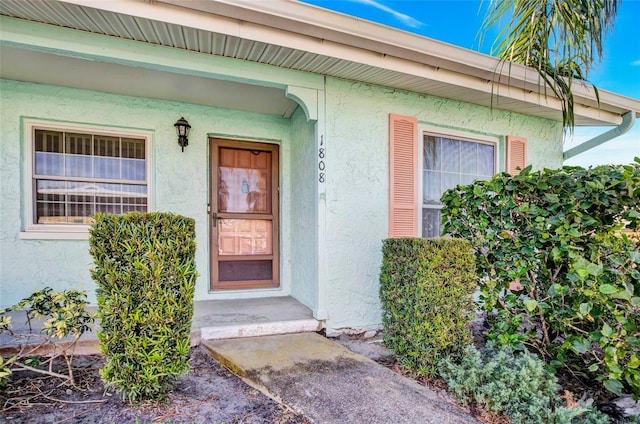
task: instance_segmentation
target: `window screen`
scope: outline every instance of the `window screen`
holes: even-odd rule
[[[91,224],[93,215],[98,212],[121,213],[132,211],[146,212],[148,204],[146,142],[146,138],[134,138],[75,132],[55,131],[44,129],[34,129],[34,161],[33,165],[34,223],[39,224]]]
[[[495,162],[496,148],[494,144],[470,141],[425,134],[423,140],[422,171],[423,175],[422,230],[423,237],[435,237],[442,234],[440,210],[442,206],[440,200],[443,193],[448,189],[461,185],[466,185],[478,179],[489,179],[495,172]]]

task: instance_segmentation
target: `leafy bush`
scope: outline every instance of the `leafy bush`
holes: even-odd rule
[[[608,417],[595,409],[578,406],[571,408],[563,406],[557,400],[559,387],[555,377],[546,370],[544,362],[536,356],[527,352],[514,352],[510,347],[503,347],[496,350],[489,348],[479,351],[473,346],[468,346],[461,361],[457,363],[449,358],[440,362],[438,370],[447,383],[450,391],[463,403],[478,402],[488,410],[507,415],[514,424],[585,423],[609,423]]]
[[[636,229],[640,226],[640,159],[633,165],[602,166],[588,169],[572,167],[534,172],[527,168],[514,178],[504,173],[496,175],[492,180],[454,188],[443,195],[443,220],[445,233],[471,240],[476,250],[476,262],[481,281],[481,307],[490,313],[497,311],[491,318],[493,327],[490,337],[500,343],[533,349],[555,367],[568,367],[571,373],[589,380],[598,379],[609,391],[619,394],[625,389],[640,395],[640,249],[637,241],[618,231],[626,224],[627,228]]]
[[[177,377],[187,372],[194,290],[197,275],[195,267],[195,224],[193,219],[166,213],[131,213],[123,215],[97,214],[90,232],[90,251],[96,264],[91,274],[97,284],[98,315],[101,321],[101,330],[98,334],[102,351],[108,360],[100,372],[107,386],[113,386],[130,402],[146,399],[163,399]]]
[[[35,292],[15,305],[0,311],[0,334],[7,334],[9,338],[9,344],[16,349],[17,353],[7,358],[0,358],[0,387],[5,385],[13,371],[27,370],[63,379],[70,383],[75,384],[72,364],[75,348],[81,336],[90,329],[96,315],[91,313],[87,310],[86,291],[70,290],[56,291],[48,287],[35,291]],[[6,315],[9,311],[25,311],[28,333],[15,333],[12,328],[12,316]],[[49,366],[56,359],[61,357],[65,362],[67,367],[66,374],[34,367],[33,365]],[[34,333],[33,320],[42,320],[42,327],[39,333]],[[35,352],[39,355],[46,355],[45,360],[34,356]],[[63,339],[71,336],[71,341],[60,343]]]
[[[397,238],[385,240],[383,244],[383,261],[380,278],[380,297],[383,310],[382,321],[385,334],[384,343],[392,349],[406,368],[418,374],[435,375],[437,362],[444,356],[458,351],[472,339],[468,323],[473,315],[473,302],[472,295],[477,286],[472,248],[468,242],[461,240],[437,239]]]

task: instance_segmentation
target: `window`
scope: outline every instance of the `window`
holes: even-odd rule
[[[31,183],[29,197],[27,230],[46,230],[73,231],[74,227],[86,228],[92,221],[92,216],[99,212],[120,214],[132,211],[147,212],[149,203],[148,190],[148,151],[150,136],[145,133],[138,134],[105,132],[82,128],[59,128],[55,126],[42,126],[35,124],[27,124],[29,153],[32,159],[30,170]]]
[[[442,206],[440,199],[444,191],[459,185],[467,185],[478,179],[489,179],[494,175],[496,168],[496,148],[495,143],[474,141],[429,134],[424,134],[423,139],[422,168],[422,237],[435,237],[441,235],[442,231],[440,210]]]
[[[461,132],[447,131],[447,134],[439,134],[439,130],[423,129],[422,137],[419,136],[417,117],[389,114],[389,237],[414,237],[420,234],[424,237],[432,237],[442,235],[440,198],[445,191],[459,184],[466,185],[478,179],[489,179],[501,168],[497,161],[499,136],[479,136]],[[507,135],[505,139],[505,160],[504,169],[513,174],[518,173],[527,166],[527,139],[522,137]],[[422,221],[422,229],[417,225]]]

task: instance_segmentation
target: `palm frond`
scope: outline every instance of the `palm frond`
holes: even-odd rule
[[[562,121],[564,129],[572,132],[575,125],[572,86],[574,80],[587,81],[588,74],[594,64],[602,58],[604,38],[613,26],[620,0],[490,0],[488,11],[483,24],[483,31],[498,25],[502,26],[491,50],[492,54],[496,55],[504,62],[514,62],[533,68],[538,72],[540,84],[544,86],[544,95],[548,87],[562,103]],[[595,86],[596,99],[600,98]]]

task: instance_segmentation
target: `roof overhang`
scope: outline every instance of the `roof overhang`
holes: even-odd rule
[[[34,0],[2,0],[0,11],[2,15],[99,34],[222,57],[226,57],[321,75],[325,75],[481,105],[557,121],[561,121],[561,103],[541,83],[535,70],[515,64],[505,65],[493,57],[410,33],[292,0],[255,1],[247,0],[63,0],[50,1]],[[640,101],[599,89],[599,103],[592,87],[574,83],[576,125],[618,125],[627,111],[640,112]],[[270,93],[283,101],[279,108],[270,111],[285,116],[292,109],[283,94]],[[195,95],[184,100],[200,104],[210,104]],[[2,65],[4,75],[13,64],[3,58]]]

